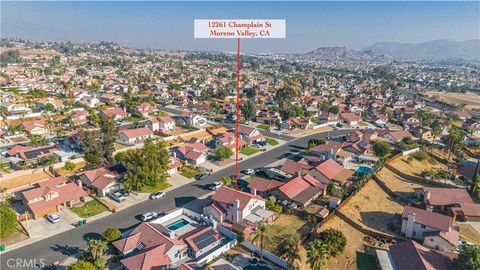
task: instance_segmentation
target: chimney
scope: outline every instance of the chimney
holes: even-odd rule
[[[414,225],[416,216],[416,215],[417,214],[409,212],[408,215],[406,224],[405,235],[408,238],[412,238],[413,234]]]
[[[172,239],[176,239],[175,232],[173,230],[169,230],[169,238]]]
[[[233,203],[235,208],[238,209],[240,208],[240,200],[239,199],[235,199]]]
[[[83,183],[81,179],[79,179],[78,178],[77,183],[80,188],[83,188]]]
[[[217,227],[217,221],[215,219],[211,219],[212,225],[211,225],[215,230]]]
[[[426,209],[426,211],[431,212],[433,212],[433,206],[427,206]]]
[[[427,203],[430,199],[431,192],[430,191],[426,191],[425,195],[425,199],[424,203]]]
[[[257,196],[257,192],[256,188],[252,188],[251,191],[251,193],[255,196]]]

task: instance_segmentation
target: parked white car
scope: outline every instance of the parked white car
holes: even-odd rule
[[[48,215],[47,214],[46,219],[51,223],[57,223],[61,221],[61,218],[58,214],[54,213],[53,213]]]
[[[167,194],[164,192],[158,192],[154,193],[150,195],[150,199],[155,200],[163,197]]]
[[[246,175],[254,175],[255,174],[255,170],[253,169],[245,169],[244,172]]]
[[[158,214],[154,212],[146,212],[148,213],[144,213],[141,217],[142,222],[143,221],[147,221],[157,218]]]
[[[120,192],[116,192],[112,194],[111,193],[110,198],[113,200],[119,203],[125,200],[125,196],[123,196]]]
[[[219,189],[223,184],[220,182],[215,182],[213,183],[208,185],[207,188],[213,191],[215,191]]]

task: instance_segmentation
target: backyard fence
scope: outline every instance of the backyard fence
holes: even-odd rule
[[[245,240],[245,241],[241,243],[241,245],[258,255],[264,257],[262,258],[266,259],[280,267],[284,269],[288,269],[289,267],[288,263],[279,257],[270,252],[263,250],[263,253],[261,249],[261,248],[258,247],[251,242],[247,240]]]

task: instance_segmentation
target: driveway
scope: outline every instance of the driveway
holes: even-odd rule
[[[61,221],[57,223],[51,223],[44,218],[40,218],[35,220],[22,221],[22,223],[28,231],[30,235],[30,238],[44,238],[53,235],[55,235],[61,232],[74,228],[73,223],[80,219],[74,214],[67,209],[70,213],[66,212],[65,209],[60,208],[60,210],[56,213],[61,217]]]

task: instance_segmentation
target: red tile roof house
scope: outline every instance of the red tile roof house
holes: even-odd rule
[[[226,147],[230,148],[235,149],[236,143],[236,137],[234,133],[230,132],[224,134],[222,134],[215,137],[214,140],[215,149],[217,149],[221,147]],[[239,147],[240,149],[246,146],[247,144],[243,139],[241,135],[239,137]]]
[[[56,150],[57,151],[61,149],[57,145],[51,144],[52,145],[33,147],[35,146],[30,146],[16,145],[7,152],[6,156],[20,159],[27,164],[29,164],[43,158],[55,155]]]
[[[175,151],[180,159],[186,160],[187,162],[191,164],[198,165],[203,163],[207,161],[208,153],[207,155],[208,147],[201,143],[191,143],[189,144],[184,144],[179,146]]]
[[[452,252],[456,250],[458,246],[459,233],[457,228],[454,224],[455,217],[448,216],[422,209],[409,206],[405,206],[402,216],[402,222],[401,233],[406,237],[416,239],[422,241],[424,246],[439,250]]]
[[[168,169],[167,173],[171,176],[178,172],[181,168],[183,164],[182,163],[176,156],[175,152],[173,155],[174,156],[170,158],[170,162],[168,165]]]
[[[109,117],[113,117],[115,121],[121,121],[128,116],[127,111],[126,113],[123,109],[115,107],[111,107],[101,111],[101,114]]]
[[[140,127],[142,128],[129,129],[125,129],[120,131],[118,136],[118,140],[120,143],[129,144],[135,144],[140,143],[144,141],[149,138],[153,138],[153,132],[150,128],[146,127]]]
[[[420,270],[455,270],[457,269],[454,264],[454,260],[458,258],[458,254],[456,253],[438,251],[427,248],[419,244],[412,240],[401,242],[394,245],[390,246],[389,251],[378,249],[376,250],[377,258],[382,269],[409,270],[419,269]]]
[[[282,171],[287,173],[293,176],[301,174],[303,170],[308,170],[312,168],[306,161],[302,160],[296,162],[292,160],[286,160],[282,166],[281,169]]]
[[[143,102],[135,107],[135,113],[145,118],[148,118],[149,115],[152,115],[160,111],[156,108],[156,106],[151,104],[147,102]]]
[[[331,180],[339,184],[344,184],[354,173],[354,171],[349,170],[342,167],[339,163],[332,159],[327,159],[329,160],[324,161],[312,169],[308,170],[304,170],[304,173],[309,173],[321,182],[327,185]]]
[[[462,203],[473,204],[473,201],[470,196],[466,189],[460,188],[437,188],[423,187],[421,188],[416,188],[414,191],[418,199],[422,200],[424,204],[428,207],[433,207],[434,209],[443,210],[447,207],[459,206]]]
[[[53,178],[37,183],[35,188],[22,192],[22,197],[27,210],[32,213],[34,219],[40,218],[51,213],[59,211],[58,207],[62,205],[70,207],[77,202],[82,201],[87,192],[80,186],[72,182],[67,182],[66,178],[62,176]]]
[[[93,170],[86,171],[80,176],[80,180],[81,180],[85,187],[94,188],[99,196],[106,196],[115,192],[118,190],[123,189],[123,184],[119,181],[121,177],[117,172],[112,171],[105,167],[101,167]]]
[[[27,133],[33,135],[45,135],[49,132],[48,131],[46,127],[46,120],[44,119],[37,119],[39,120],[26,121],[21,124]]]
[[[226,187],[221,187],[212,197],[212,203],[203,208],[203,214],[216,220],[221,223],[240,224],[256,227],[260,222],[264,221],[269,222],[273,221],[274,213],[266,209],[265,204],[265,200],[256,194],[256,190],[252,189],[252,194],[236,190]]]
[[[281,123],[281,129],[289,129],[287,130],[299,129],[306,130],[311,128],[315,125],[314,124],[309,117],[304,117],[302,118],[299,117],[295,118],[290,118]]]
[[[281,186],[276,190],[272,192],[274,196],[282,200],[292,201],[299,205],[303,207],[309,205],[311,201],[322,195],[326,194],[327,185],[319,181],[312,176],[308,174],[296,177]]]
[[[336,156],[342,149],[345,145],[344,143],[333,141],[328,141],[324,144],[323,144],[316,146],[311,149],[310,149],[309,153],[305,155],[305,159],[310,160],[308,161],[316,162],[334,158],[336,158]]]
[[[133,270],[138,270],[169,269],[187,258],[188,245],[183,241],[177,237],[174,233],[168,236],[164,234],[165,229],[162,225],[146,222],[142,222],[126,237],[112,243],[115,248],[125,257],[120,261],[126,269]]]
[[[242,139],[247,143],[250,145],[260,142],[264,141],[265,140],[264,135],[260,133],[258,129],[250,127],[243,125],[239,125],[239,134],[242,135]]]
[[[361,116],[358,115],[353,113],[341,113],[340,118],[346,123],[351,126],[358,126],[362,119]]]
[[[320,111],[318,112],[318,116],[317,118],[318,124],[326,126],[327,125],[335,125],[342,121],[340,119],[340,118],[338,114],[332,113],[328,111]]]
[[[169,116],[163,116],[158,118],[159,124],[159,131],[164,132],[172,131],[174,130],[176,126],[175,124],[175,120]]]
[[[284,185],[284,183],[276,180],[272,180],[270,181],[253,177],[250,181],[248,187],[251,190],[256,189],[257,194],[262,197],[268,197],[273,194],[271,193],[275,190],[276,190],[283,185]]]
[[[402,130],[404,131],[387,131],[381,134],[380,137],[391,144],[395,144],[397,142],[403,141],[401,140],[407,137],[412,138],[413,138],[413,135],[409,132],[411,131]]]

